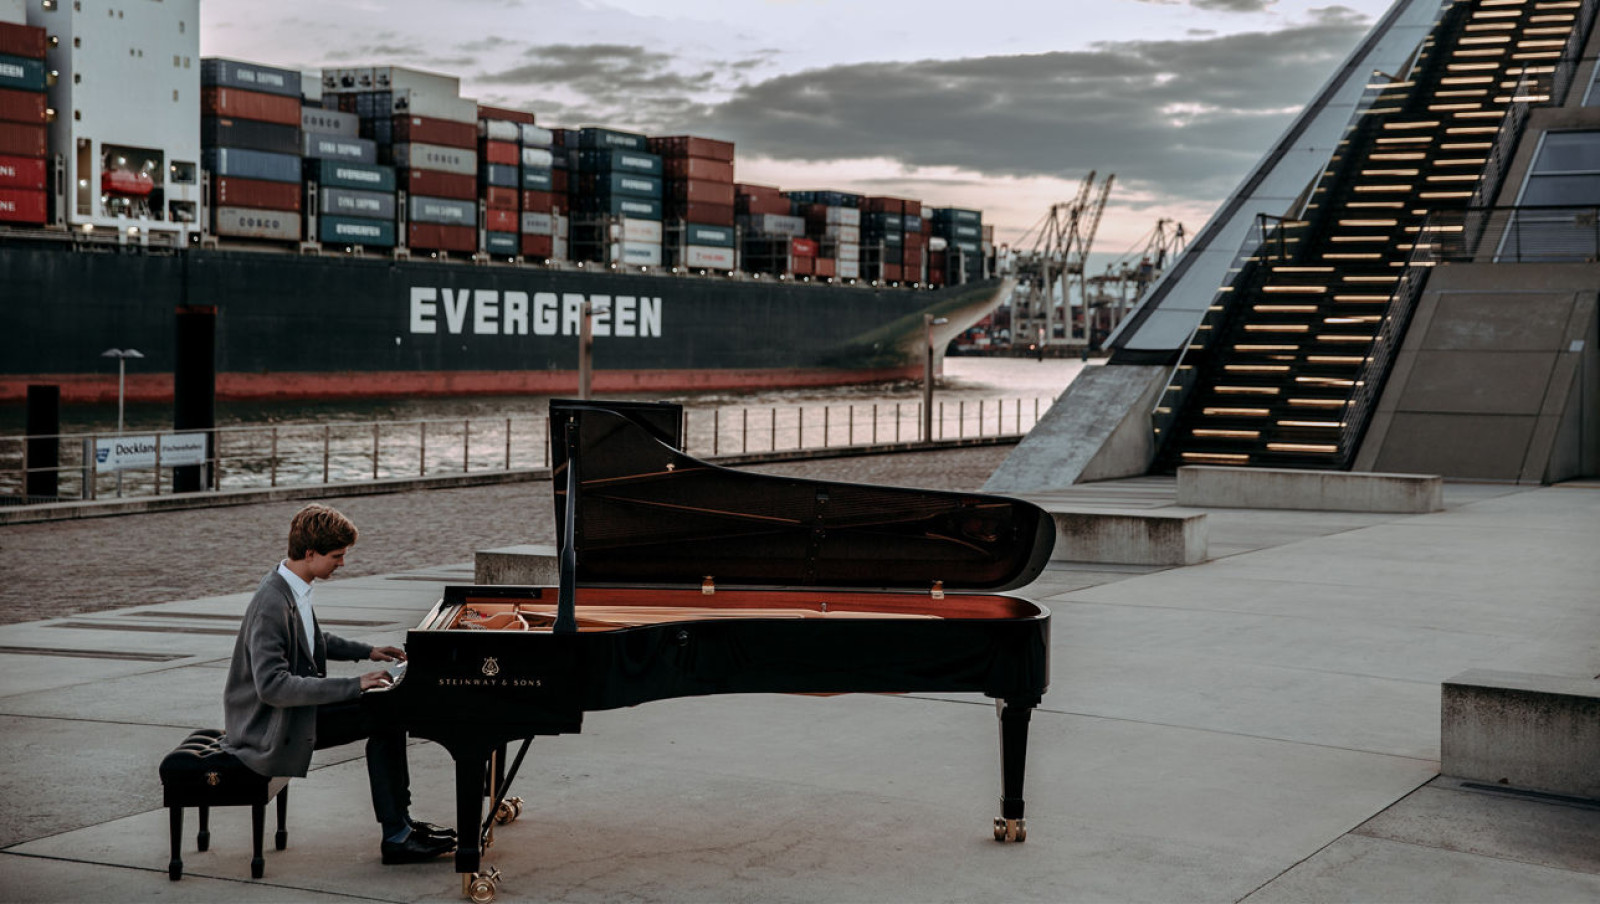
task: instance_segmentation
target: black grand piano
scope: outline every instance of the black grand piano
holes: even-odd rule
[[[1031,601],[998,593],[1028,584],[1044,567],[1055,539],[1051,518],[1033,504],[1003,497],[805,480],[741,472],[701,462],[680,451],[681,408],[671,403],[554,401],[550,408],[560,565],[559,587],[454,586],[407,637],[408,669],[394,685],[365,698],[416,735],[444,745],[455,760],[459,845],[454,859],[466,896],[481,904],[494,898],[499,875],[480,861],[497,824],[516,818],[522,802],[506,794],[533,736],[580,732],[585,711],[621,708],[664,698],[733,693],[978,692],[995,699],[1000,721],[1002,793],[993,835],[999,841],[1025,841],[1023,782],[1029,716],[1048,685],[1049,611]],[[506,746],[519,740],[520,748],[507,769]]]

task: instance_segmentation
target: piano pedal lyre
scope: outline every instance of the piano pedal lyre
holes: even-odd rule
[[[997,842],[1026,842],[1026,818],[1016,818],[994,817],[994,837]]]
[[[487,904],[495,898],[501,876],[497,868],[491,866],[487,871],[478,873],[462,873],[462,883],[463,895],[476,904]]]

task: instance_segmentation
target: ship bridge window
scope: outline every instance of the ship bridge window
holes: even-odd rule
[[[175,184],[195,184],[197,168],[193,162],[179,161],[173,161],[170,165],[169,181]]]

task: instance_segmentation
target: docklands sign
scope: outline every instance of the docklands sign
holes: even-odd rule
[[[590,301],[593,309],[593,333],[597,336],[636,337],[661,337],[662,306],[660,297],[566,293],[458,289],[412,286],[409,298],[410,333],[417,334],[534,335],[579,335],[584,301]]]

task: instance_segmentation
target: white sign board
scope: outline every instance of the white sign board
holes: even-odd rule
[[[95,455],[97,472],[153,468],[157,465],[157,453],[159,448],[159,462],[162,467],[200,465],[206,463],[206,433],[199,432],[165,435],[128,435],[97,439]]]

